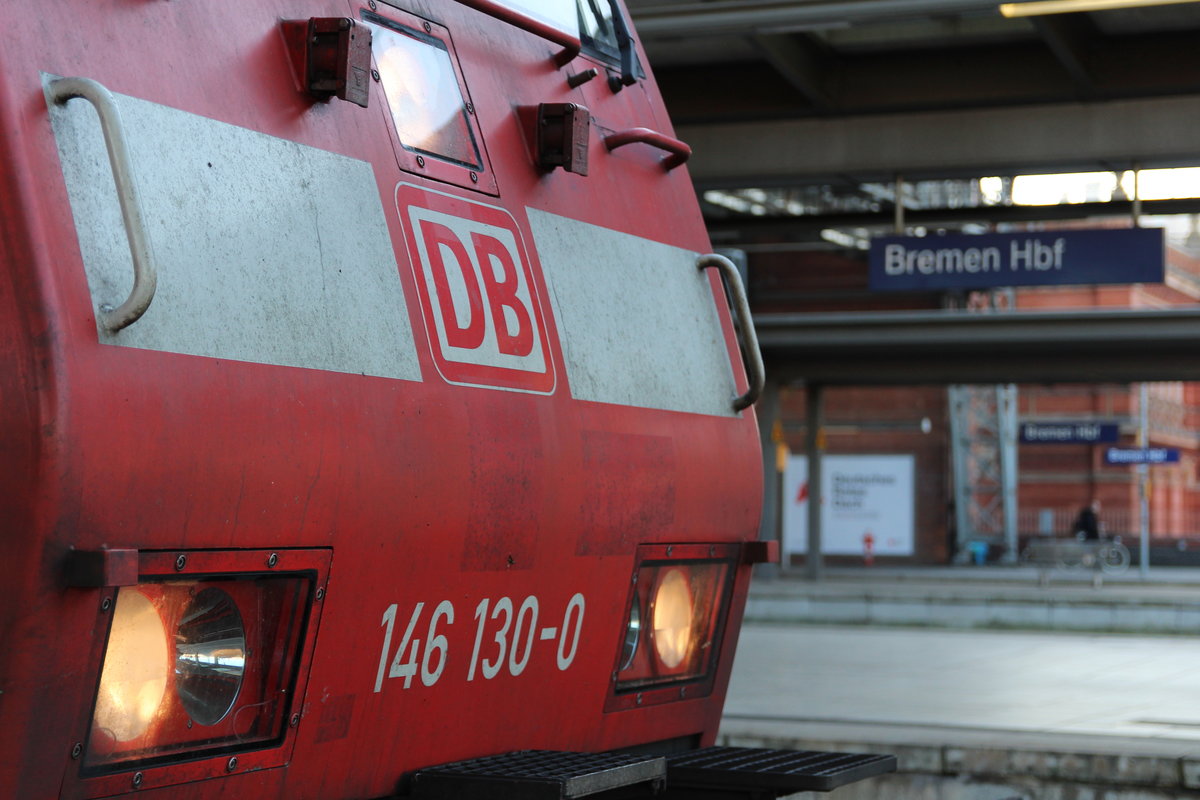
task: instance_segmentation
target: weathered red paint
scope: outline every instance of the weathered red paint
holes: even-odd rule
[[[68,551],[108,547],[167,552],[326,549],[332,554],[319,631],[310,629],[312,656],[286,765],[245,756],[231,774],[209,780],[200,765],[162,767],[163,787],[137,790],[142,797],[377,798],[396,792],[402,774],[421,766],[521,748],[601,750],[684,737],[710,743],[716,733],[750,570],[739,565],[715,683],[709,696],[605,713],[638,545],[659,543],[731,543],[755,538],[762,472],[753,415],[723,418],[574,401],[565,385],[561,351],[546,350],[559,381],[550,395],[455,386],[439,378],[397,212],[386,214],[421,362],[422,383],[221,360],[100,344],[39,73],[93,77],[115,91],[371,163],[384,209],[394,209],[395,186],[407,183],[503,207],[529,242],[528,206],[695,251],[707,252],[708,242],[685,168],[665,172],[651,147],[603,148],[604,135],[643,126],[670,136],[671,128],[652,78],[613,94],[602,79],[570,90],[565,77],[594,64],[583,55],[561,70],[552,60],[560,47],[453,1],[415,0],[404,8],[451,31],[499,196],[421,178],[399,168],[378,83],[365,110],[344,102],[315,103],[294,85],[280,20],[359,15],[360,5],[336,0],[166,3],[68,2],[35,6],[4,0],[0,42],[0,515],[5,543],[0,575],[6,593],[0,624],[0,796],[40,799],[85,794],[72,746],[83,739],[98,680],[97,649],[107,634],[98,604],[114,590],[66,587],[63,572]],[[471,615],[481,598],[538,596],[547,620],[558,618],[576,591],[588,598],[583,633],[570,671],[558,670],[548,641],[520,675],[463,681],[476,629]],[[443,599],[454,602],[446,676],[435,685],[373,691],[382,643],[381,613],[396,602],[400,629],[417,601],[428,604],[419,628]],[[521,111],[545,102],[571,102],[591,110],[590,176],[539,170]],[[717,277],[709,278],[735,374],[741,375],[738,350]],[[545,318],[548,341],[559,341],[555,319]],[[542,298],[547,289],[536,268],[531,279]]]

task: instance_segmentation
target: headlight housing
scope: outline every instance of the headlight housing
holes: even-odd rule
[[[702,695],[710,693],[725,625],[738,551],[738,545],[651,545],[640,548],[616,667],[609,710]]]
[[[217,578],[138,583],[118,590],[85,759],[85,768],[114,767],[186,753],[190,757],[210,751],[261,744],[278,737],[294,673],[297,639],[310,581],[302,577],[266,576],[249,578]]]
[[[97,797],[128,788],[134,770],[134,787],[146,788],[232,772],[240,762],[243,768],[262,768],[285,762],[291,738],[289,721],[301,695],[313,640],[311,633],[318,587],[324,587],[329,558],[327,551],[211,552],[197,553],[139,553],[137,584],[121,586],[103,599],[101,616],[111,618],[99,655],[96,697],[88,718],[80,776],[86,785],[85,796]]]

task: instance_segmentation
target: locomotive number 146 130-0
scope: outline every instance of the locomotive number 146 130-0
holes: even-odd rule
[[[475,637],[465,679],[470,682],[478,679],[491,680],[504,671],[514,677],[521,675],[534,655],[536,642],[554,642],[540,649],[553,650],[558,670],[567,670],[574,660],[579,645],[586,605],[584,595],[576,592],[566,604],[559,624],[539,626],[540,604],[537,596],[529,595],[518,605],[508,596],[481,599],[474,609]],[[444,631],[455,624],[456,608],[451,600],[443,600],[426,616],[426,603],[418,602],[412,609],[397,646],[392,647],[399,606],[393,602],[385,611],[381,623],[385,630],[374,691],[381,692],[385,678],[403,678],[403,688],[410,689],[416,676],[425,687],[433,687],[445,673],[451,642]]]

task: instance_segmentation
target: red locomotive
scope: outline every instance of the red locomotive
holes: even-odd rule
[[[607,0],[319,0],[5,3],[0,62],[0,499],[7,598],[0,613],[0,796],[19,798],[230,798],[535,797],[548,784],[562,797],[683,791],[661,754],[689,754],[714,742],[752,565],[771,554],[756,539],[762,465],[751,404],[762,366],[731,318],[721,275],[745,314],[736,273],[709,246],[678,142],[620,6]]]

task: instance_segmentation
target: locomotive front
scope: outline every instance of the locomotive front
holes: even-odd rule
[[[0,393],[5,398],[0,485],[6,556],[0,567],[9,595],[0,619],[0,795],[24,798],[171,797],[383,798],[402,792],[471,796],[431,766],[522,751],[552,751],[617,759],[583,769],[596,793],[628,784],[662,790],[662,767],[630,753],[688,751],[714,741],[752,564],[770,555],[756,540],[762,466],[751,400],[762,374],[755,347],[735,330],[721,274],[745,313],[735,274],[709,247],[685,166],[688,147],[674,138],[648,67],[616,2],[282,0],[27,4],[6,0],[0,64]]]

